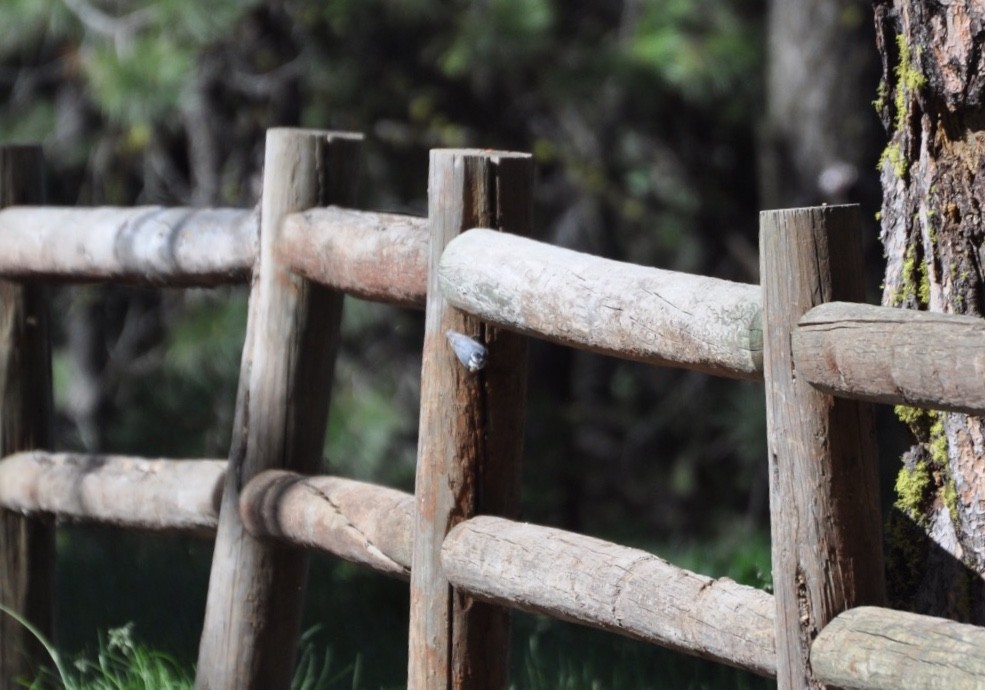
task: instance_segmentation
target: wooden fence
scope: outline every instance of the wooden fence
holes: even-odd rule
[[[861,231],[856,207],[826,207],[764,212],[761,218],[761,287],[625,264],[530,241],[532,161],[526,154],[444,149],[431,152],[428,219],[351,210],[360,141],[355,135],[278,128],[268,133],[261,210],[145,208],[60,209],[41,206],[41,157],[37,147],[0,147],[0,214],[0,347],[0,598],[50,632],[55,519],[98,521],[126,528],[215,532],[216,539],[196,685],[200,690],[287,689],[294,663],[308,550],[320,549],[410,582],[409,689],[505,688],[508,682],[508,609],[522,609],[577,622],[777,678],[779,688],[985,688],[985,629],[886,609],[871,402],[899,403],[985,414],[985,325],[977,318],[915,313],[857,303],[861,298]],[[764,381],[767,388],[774,594],[684,570],[645,552],[581,535],[515,521],[524,412],[526,343],[530,337],[659,365]],[[253,281],[230,459],[188,461],[53,453],[49,447],[50,365],[42,283],[106,281],[177,286]],[[426,310],[416,495],[315,473],[319,467],[344,293]],[[0,689],[44,662],[28,634],[5,616],[0,624]],[[487,352],[484,368],[463,366],[445,338],[450,329],[482,341]]]

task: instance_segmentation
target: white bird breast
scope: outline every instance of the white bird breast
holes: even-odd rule
[[[456,331],[448,330],[445,335],[458,360],[471,372],[476,372],[485,367],[487,359],[487,350],[484,345],[472,338]]]

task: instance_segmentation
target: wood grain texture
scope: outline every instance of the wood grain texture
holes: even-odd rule
[[[479,512],[510,516],[517,510],[526,382],[526,341],[520,336],[485,324],[447,304],[438,285],[438,264],[447,242],[469,228],[490,225],[508,232],[527,233],[531,222],[532,161],[529,155],[479,151],[440,150],[431,152],[429,183],[429,218],[430,234],[428,293],[422,369],[414,544],[412,563],[408,688],[415,690],[505,688],[508,682],[509,624],[507,611],[479,603],[452,591],[440,566],[440,547],[451,527]],[[449,329],[480,339],[488,349],[488,365],[474,374],[458,362],[445,336]]]
[[[49,447],[50,441],[52,405],[50,344],[48,330],[48,308],[44,289],[38,285],[0,281],[0,456],[22,451]],[[53,520],[41,516],[30,518],[5,510],[0,510],[0,603],[27,619],[51,640],[53,632],[55,542]],[[18,204],[42,203],[44,191],[44,165],[40,146],[0,146],[0,208]],[[0,618],[0,690],[11,690],[22,687],[18,680],[33,680],[38,669],[48,658],[39,641],[12,617],[3,614]]]
[[[0,210],[0,275],[17,278],[63,282],[112,282],[164,286],[206,286],[247,282],[257,254],[258,218],[254,210],[225,208],[209,209],[149,207],[127,208],[108,207],[88,208],[23,207]]]
[[[868,690],[969,690],[985,688],[985,628],[933,617],[875,607],[860,607],[846,611],[835,618],[820,632],[811,649],[811,663],[818,680],[830,685]]]
[[[872,413],[868,403],[834,398],[818,391],[794,371],[791,335],[804,313],[825,301],[860,300],[864,295],[860,223],[856,206],[823,207],[762,212],[760,220],[760,250],[763,291],[764,358],[768,429],[773,578],[777,609],[777,677],[779,690],[822,687],[812,673],[808,656],[811,643],[823,626],[845,609],[864,604],[883,604],[885,596],[876,454]]]
[[[427,287],[428,219],[404,215],[333,208],[314,209],[286,216],[275,250],[279,258],[295,272],[307,278],[360,298],[424,309]]]
[[[449,304],[505,328],[582,349],[663,366],[682,367],[729,377],[758,379],[762,377],[762,338],[760,322],[760,289],[756,286],[620,262],[482,229],[461,235],[447,246],[439,267],[440,287]]]
[[[36,452],[16,453],[0,461],[0,504],[3,508],[27,515],[42,513],[57,516],[60,520],[94,522],[131,529],[191,531],[209,533],[215,532],[226,463],[222,460],[184,460],[150,459],[126,456]]]
[[[838,302],[818,306],[806,313],[793,334],[793,355],[797,372],[822,391],[842,396],[882,403],[912,405],[980,415],[985,414],[985,320],[979,317],[926,312]]]
[[[655,556],[639,550],[556,529],[482,516],[463,522],[452,530],[442,547],[442,563],[447,576],[454,586],[487,601],[587,625],[770,676],[775,672],[773,597],[765,592],[733,582],[727,578],[714,579],[676,567]]]
[[[260,255],[251,296],[227,478],[225,482],[196,677],[197,690],[276,690],[289,688],[294,665],[308,556],[302,551],[260,542],[247,533],[240,518],[239,498],[242,487],[263,469],[288,469],[311,474],[320,466],[341,316],[342,295],[291,273],[274,255],[273,246],[285,215],[329,202],[352,203],[361,137],[306,130],[276,129],[268,131],[261,213]]]
[[[257,538],[273,538],[305,548],[322,550],[388,575],[408,580],[410,571],[414,497],[403,492],[352,480],[326,476],[309,477],[290,472],[271,470],[259,474],[244,488],[240,500],[240,512],[246,528]]]

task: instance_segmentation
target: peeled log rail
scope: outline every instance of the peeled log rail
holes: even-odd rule
[[[450,532],[442,546],[442,565],[452,585],[488,602],[565,619],[770,676],[775,675],[774,622],[774,598],[768,593],[724,579],[715,579],[680,569],[647,552],[564,531],[484,516],[463,522]]]
[[[985,683],[985,628],[922,615],[873,607],[861,607],[846,611],[835,618],[822,630],[812,645],[810,658],[813,670],[819,681],[831,686],[858,688],[869,690],[895,690],[899,688],[952,690],[981,689]]]
[[[972,414],[985,414],[985,319],[971,316],[940,314],[861,304],[834,302],[815,307],[802,317],[792,337],[796,373],[823,391],[836,395],[883,403],[913,405]]]
[[[451,304],[506,328],[582,349],[662,365],[678,366],[740,378],[762,378],[762,361],[759,290],[756,286],[614,261],[521,238],[484,230],[467,232],[448,247],[440,267],[442,289]],[[114,281],[146,285],[205,286],[246,281],[257,252],[257,219],[254,211],[245,209],[16,207],[0,211],[0,276],[69,282]],[[426,291],[427,219],[401,215],[328,208],[288,214],[274,252],[294,271],[311,280],[365,299],[422,308]],[[558,313],[571,317],[570,322],[556,320]]]
[[[226,462],[219,460],[179,460],[149,459],[121,456],[38,452],[16,453],[0,461],[0,507],[24,514],[49,513],[63,519],[98,522],[128,528],[166,530],[215,531]]]
[[[453,585],[493,603],[549,615],[727,663],[767,676],[774,674],[772,596],[760,590],[682,570],[649,553],[572,533],[490,517],[477,517],[451,531],[442,548],[442,563]],[[0,506],[20,513],[52,513],[61,518],[156,530],[215,530],[226,461],[220,460],[154,460],[132,457],[27,452],[0,460]],[[362,482],[326,476],[308,477],[274,469],[260,474],[243,489],[239,506],[245,525],[254,536],[321,550],[406,580],[409,571],[414,496]]]
[[[406,493],[357,481],[325,476],[310,477],[284,471],[270,470],[255,477],[244,489],[240,499],[240,512],[245,526],[256,537],[273,537],[298,546],[323,550],[389,575],[408,579],[410,571],[414,497]]]
[[[424,309],[427,284],[428,218],[329,207],[292,214],[285,218],[275,249],[276,255],[297,273],[311,280],[361,298]]]
[[[205,209],[149,207],[119,208],[69,208],[21,206],[0,210],[0,274],[11,278],[74,282],[112,281],[146,285],[201,286],[247,282],[257,252],[258,222],[255,211],[247,209]]]
[[[474,229],[449,242],[438,267],[441,290],[452,305],[502,327],[592,351],[659,365],[682,367],[735,378],[762,379],[762,331],[760,319],[761,290],[758,286],[619,262],[489,230]]]

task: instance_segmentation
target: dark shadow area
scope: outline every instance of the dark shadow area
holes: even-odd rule
[[[193,663],[197,655],[212,555],[212,542],[187,536],[167,536],[92,526],[63,526],[58,529],[56,640],[59,648],[70,655],[83,651],[92,652],[97,644],[96,630],[103,636],[108,630],[134,623],[135,637],[148,646],[169,652],[187,664]]]
[[[980,625],[985,618],[985,579],[929,537],[925,526],[919,524],[898,508],[892,508],[887,519],[887,535],[886,564],[890,608],[949,619],[959,622]]]
[[[681,654],[616,635],[534,615],[515,613],[514,618],[514,643],[511,675],[513,687],[525,690],[569,689],[574,690],[597,688],[635,690],[696,690],[706,688],[728,688],[738,690],[764,690],[777,687],[775,681],[738,669]]]

